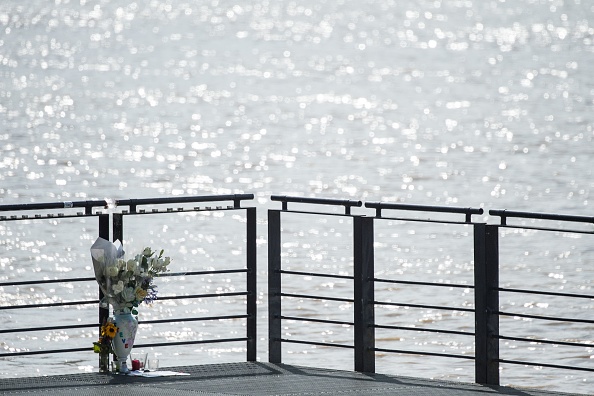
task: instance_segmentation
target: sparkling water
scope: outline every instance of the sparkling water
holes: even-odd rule
[[[274,194],[425,204],[521,210],[591,216],[594,81],[590,66],[594,50],[593,4],[587,0],[249,1],[142,0],[119,2],[100,0],[30,2],[4,0],[0,5],[0,204],[236,193],[253,193],[259,209],[259,358],[267,361],[266,304],[266,209],[280,206],[268,199]],[[92,275],[88,249],[98,233],[95,219],[41,221],[0,223],[0,281]],[[377,226],[378,271],[394,277],[472,284],[472,229],[387,221]],[[591,235],[509,231],[502,238],[502,281],[503,285],[592,294],[594,254]],[[229,213],[208,215],[184,214],[129,221],[125,236],[129,247],[163,246],[182,270],[244,265],[243,218]],[[285,225],[284,266],[352,274],[351,224],[347,219],[288,216]],[[377,372],[474,381],[472,362],[438,358],[380,354]],[[593,389],[591,374],[503,364],[502,383],[588,393]],[[83,353],[31,356],[0,361],[0,376],[39,375],[93,370],[97,356]],[[386,347],[473,355],[473,339],[409,332],[378,332],[379,341]],[[2,305],[96,298],[96,284],[63,284],[1,289]],[[380,314],[393,324],[473,330],[472,316],[431,310],[384,309]],[[91,346],[98,332],[87,330],[78,332],[22,333],[0,340],[0,348],[51,348]],[[568,349],[540,344],[521,346],[502,340],[502,350],[512,359],[532,352],[531,359],[592,367],[593,348]],[[244,359],[243,345],[159,349],[161,366]],[[352,370],[352,351],[290,344],[285,347],[285,362]],[[537,296],[502,298],[502,310],[514,308],[550,316],[577,316],[592,319],[593,300],[578,301],[571,308]],[[514,320],[501,326],[510,332],[565,341],[592,342],[593,326],[537,326],[531,321]],[[190,306],[169,302],[141,309],[144,319],[227,312],[230,302]],[[353,329],[288,322],[286,331],[294,338],[350,343]],[[287,309],[304,316],[349,320],[351,305],[286,300]],[[155,333],[158,341],[217,337],[216,326],[183,324],[143,330]],[[44,310],[0,311],[2,322],[13,328],[36,326]],[[309,279],[307,289],[346,298],[350,292],[350,282]],[[160,292],[174,294],[222,286],[189,279],[164,281]],[[429,298],[435,304],[473,306],[472,289],[457,289]],[[401,287],[377,291],[387,299],[411,301],[426,298],[415,289]],[[79,308],[73,316],[82,323],[93,322],[96,308]],[[303,292],[303,278],[284,281],[288,290]],[[241,280],[227,278],[222,289],[241,288]],[[498,222],[487,214],[477,220]],[[67,320],[55,314],[46,320]]]

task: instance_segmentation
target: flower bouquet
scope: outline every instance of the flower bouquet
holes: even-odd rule
[[[127,372],[126,360],[131,351],[137,328],[137,319],[131,315],[138,315],[137,307],[143,302],[149,303],[157,299],[157,288],[154,282],[154,278],[167,271],[170,263],[170,257],[163,257],[163,249],[158,254],[148,247],[131,259],[124,259],[124,252],[120,242],[113,243],[99,237],[91,247],[91,254],[95,273],[95,277],[104,296],[100,302],[100,306],[105,308],[111,305],[114,311],[114,318],[110,321],[118,328],[111,344],[115,355],[120,363],[120,372]]]

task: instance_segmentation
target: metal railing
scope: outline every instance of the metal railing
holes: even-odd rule
[[[108,203],[104,200],[96,200],[94,201],[77,201],[0,205],[0,213],[13,212],[9,215],[0,215],[0,222],[30,222],[34,220],[44,221],[51,220],[58,220],[78,217],[82,218],[89,217],[98,217],[99,236],[109,238],[109,224],[106,217],[99,211],[94,211],[96,207],[107,208]],[[99,299],[81,300],[63,302],[21,304],[0,306],[0,312],[12,312],[23,309],[49,308],[71,306],[98,305]],[[56,326],[42,326],[22,328],[0,329],[0,334],[21,333],[74,329],[95,328],[99,325],[99,321],[91,323],[75,323]],[[0,288],[63,283],[72,283],[95,282],[95,277],[79,278],[43,279],[36,280],[0,282]],[[52,349],[9,352],[0,353],[0,358],[32,355],[87,351],[93,347],[83,348]],[[27,212],[32,210],[52,211],[31,215]],[[72,211],[78,208],[84,208],[84,212]],[[52,212],[57,209],[62,210],[58,213]]]
[[[151,324],[177,322],[211,321],[231,319],[246,319],[246,336],[235,338],[154,343],[149,345],[135,344],[137,348],[233,342],[246,341],[247,361],[256,361],[256,301],[257,297],[256,286],[256,207],[242,208],[241,201],[254,199],[253,194],[236,194],[231,195],[177,197],[115,200],[115,207],[129,207],[119,213],[106,214],[98,211],[93,212],[93,208],[99,206],[108,208],[108,201],[60,202],[37,204],[0,205],[0,211],[17,213],[7,216],[1,216],[0,221],[13,221],[37,219],[55,219],[93,216],[98,218],[99,228],[98,236],[110,240],[110,230],[114,240],[124,241],[124,219],[129,216],[155,215],[185,212],[245,211],[246,221],[246,256],[245,268],[238,268],[202,271],[192,271],[181,273],[167,273],[160,276],[174,277],[179,276],[189,277],[203,275],[226,274],[245,274],[245,290],[236,292],[181,295],[159,297],[159,300],[196,299],[205,299],[225,297],[245,297],[246,314],[237,315],[188,317],[142,321],[138,324]],[[97,286],[99,299],[48,303],[37,303],[0,306],[0,311],[15,311],[20,309],[92,305],[98,306],[97,322],[83,324],[77,323],[54,326],[44,326],[24,328],[0,329],[0,334],[90,328],[98,328],[110,314],[108,309],[99,307],[99,302],[103,295]],[[17,287],[25,285],[38,285],[58,283],[96,282],[93,276],[83,278],[61,278],[63,279],[1,282],[0,287]],[[68,353],[86,351],[92,351],[92,346],[84,348],[71,348],[35,350],[0,353],[0,358],[42,354]],[[221,202],[232,201],[234,205],[228,206],[182,207],[162,209],[160,205]],[[58,209],[85,208],[85,212],[71,213],[46,213],[32,217],[21,212],[29,210],[44,210]],[[151,205],[151,210],[138,208],[144,205]]]
[[[315,273],[299,271],[282,270],[281,253],[282,244],[281,237],[281,212],[288,212],[288,203],[298,203],[344,207],[345,214],[338,213],[332,214],[320,212],[302,211],[291,211],[294,213],[351,217],[351,207],[362,207],[362,201],[323,199],[282,196],[273,195],[270,200],[282,202],[282,210],[268,210],[268,282],[269,338],[269,362],[274,363],[282,363],[282,343],[286,342],[337,347],[342,348],[355,348],[351,345],[334,344],[282,338],[282,320],[313,321],[326,324],[354,326],[363,322],[361,321],[341,322],[329,320],[282,316],[282,297],[288,297],[338,301],[356,304],[356,309],[360,308],[356,299],[347,299],[301,294],[284,293],[282,289],[282,274],[303,276],[323,277],[333,279],[348,279],[352,280],[363,279],[355,272],[355,276],[349,276],[327,273]],[[362,233],[356,234],[362,237]],[[357,249],[361,248],[357,244]]]
[[[472,223],[472,216],[483,214],[483,208],[470,208],[443,206],[433,206],[375,202],[367,202],[364,207],[375,209],[375,216],[368,219],[372,228],[374,222],[400,220],[415,223],[426,223],[456,225],[469,225],[475,227],[480,227],[481,223]],[[373,309],[378,306],[399,307],[435,310],[449,312],[464,312],[471,313],[475,311],[471,308],[456,306],[447,306],[431,304],[418,304],[388,301],[377,301],[372,293],[379,284],[388,284],[413,285],[422,287],[441,288],[453,288],[474,289],[472,285],[462,285],[449,282],[436,282],[404,280],[389,278],[380,278],[375,275],[375,261],[369,261],[367,271],[370,284],[368,288],[370,290],[365,302]],[[479,339],[484,336],[482,326],[477,326],[476,332],[459,331],[455,330],[407,326],[397,326],[373,322],[367,322],[370,329],[398,330],[456,335]],[[444,213],[450,215],[464,215],[464,221],[454,220],[436,220],[405,217],[385,216],[386,210],[395,211],[429,213]],[[373,352],[411,354],[461,359],[474,359],[474,356],[436,352],[381,348],[377,348],[373,345],[360,347],[366,348]],[[370,249],[373,249],[373,228],[370,229],[371,236]],[[367,367],[374,367],[374,363],[370,361],[363,366]],[[371,360],[376,358],[369,353],[366,357]],[[475,304],[481,303],[475,300]]]
[[[523,343],[533,343],[574,348],[592,348],[591,340],[558,341],[542,338],[504,334],[500,329],[500,318],[513,317],[550,322],[594,324],[592,319],[527,314],[500,309],[500,296],[504,293],[534,295],[583,300],[594,300],[592,294],[505,287],[500,286],[500,234],[505,230],[530,230],[548,233],[581,234],[594,235],[594,230],[581,230],[508,223],[514,219],[594,224],[594,217],[494,210],[489,211],[490,215],[501,220],[499,225],[473,221],[472,215],[483,215],[483,209],[442,206],[431,206],[376,202],[368,202],[363,205],[362,201],[282,196],[273,195],[270,200],[282,203],[282,209],[268,209],[268,266],[269,362],[282,363],[282,343],[292,343],[351,349],[354,353],[354,370],[362,372],[376,372],[376,353],[411,354],[470,360],[474,362],[476,382],[493,385],[500,384],[500,364],[534,366],[590,372],[594,372],[593,368],[501,357],[500,344],[502,340]],[[11,205],[0,205],[0,223],[28,221],[28,225],[40,221],[79,217],[97,217],[99,237],[124,241],[125,220],[131,216],[165,215],[185,212],[246,211],[246,246],[245,267],[165,274],[170,277],[224,274],[245,274],[246,290],[228,292],[163,296],[159,300],[204,299],[223,297],[244,297],[246,305],[246,314],[215,316],[189,317],[140,321],[141,325],[177,322],[213,321],[225,319],[246,319],[246,337],[140,344],[134,347],[161,347],[183,345],[232,342],[246,342],[247,361],[256,361],[256,276],[256,207],[241,208],[241,201],[254,199],[252,194],[231,195],[129,199],[113,202],[121,212],[106,214],[96,208],[108,208],[105,200]],[[433,224],[472,227],[472,246],[467,255],[474,264],[473,285],[397,279],[376,275],[375,223],[386,222],[391,223]],[[299,216],[330,216],[352,220],[353,275],[313,271],[283,269],[282,254],[283,249],[281,217],[289,213]],[[376,348],[376,330],[386,331],[410,331],[445,334],[473,338],[474,355],[384,348]],[[474,332],[448,329],[398,325],[379,322],[375,311],[378,306],[415,308],[446,311],[459,311],[474,316]],[[410,285],[421,288],[466,288],[474,291],[474,308],[376,299],[377,287],[387,285]],[[282,336],[283,321],[301,321],[352,327],[353,343],[318,342]],[[332,320],[283,314],[283,298],[295,298],[306,301],[317,300],[353,304],[353,320]],[[284,276],[316,277],[352,281],[352,298],[324,296],[298,292],[287,293],[281,285]],[[1,334],[88,328],[97,328],[110,313],[105,309],[98,308],[98,320],[91,323],[76,323],[25,328],[0,328]],[[39,308],[93,305],[98,307],[101,296],[97,299],[9,305],[0,306],[0,313]],[[95,282],[93,277],[0,282],[1,288],[62,283]],[[0,358],[30,355],[90,351],[92,347],[76,348],[12,351],[0,354]],[[464,219],[442,220],[410,217],[411,212],[426,214],[441,213],[450,216],[464,215]],[[199,202],[208,203],[232,201],[230,206],[187,206]],[[310,205],[331,206],[335,212],[310,210]],[[373,209],[373,214],[352,214],[352,208]],[[33,216],[26,213],[31,210],[53,211]],[[288,205],[305,205],[308,209],[290,210]],[[407,213],[405,217],[392,215],[398,211]]]
[[[349,209],[354,206],[361,206],[360,201],[322,200],[311,198],[273,196],[272,200],[282,202],[282,210],[268,210],[269,248],[268,252],[269,306],[269,362],[282,363],[282,343],[295,343],[354,349],[354,370],[362,372],[375,372],[376,352],[436,356],[448,358],[473,360],[475,368],[475,382],[484,384],[500,385],[499,365],[503,363],[536,366],[594,372],[593,368],[506,359],[500,357],[499,340],[507,340],[579,347],[592,347],[592,344],[506,336],[499,333],[499,321],[501,316],[529,317],[534,319],[593,324],[594,320],[574,318],[547,317],[500,311],[499,294],[503,292],[545,294],[569,298],[594,299],[594,295],[551,292],[503,288],[499,286],[499,229],[505,227],[522,227],[548,231],[572,232],[594,234],[594,231],[565,230],[507,225],[506,219],[512,217],[588,223],[594,223],[594,218],[491,210],[489,214],[501,217],[501,225],[493,225],[472,221],[472,215],[483,215],[483,209],[442,206],[430,206],[373,202],[364,203],[365,208],[375,209],[375,216],[353,215]],[[473,253],[469,252],[474,263],[474,285],[392,279],[375,276],[374,222],[386,221],[418,222],[451,225],[463,225],[472,227]],[[311,272],[287,271],[282,266],[281,213],[291,213],[307,215],[348,216],[353,220],[353,276]],[[474,355],[380,348],[376,347],[375,329],[439,333],[474,338]],[[474,315],[474,332],[408,326],[398,326],[377,322],[375,309],[379,306],[388,306],[464,312]],[[375,291],[379,284],[412,285],[425,288],[461,288],[474,290],[474,307],[446,306],[431,304],[417,304],[376,300]],[[305,300],[330,300],[354,303],[353,321],[336,321],[286,316],[282,313],[282,297],[295,297]],[[282,337],[283,320],[295,320],[352,326],[354,330],[353,344],[322,343]],[[285,293],[281,286],[282,275],[319,276],[353,281],[352,298],[336,298],[306,294]],[[464,221],[423,219],[408,217],[385,216],[386,210],[410,212],[460,214],[465,216]],[[288,206],[290,202],[300,203],[345,206],[345,214],[322,213],[309,210],[289,210]]]
[[[106,200],[88,200],[86,201],[68,201],[41,203],[10,204],[0,205],[0,212],[19,212],[33,210],[46,210],[61,209],[84,208],[86,212],[78,212],[75,214],[62,212],[58,213],[57,217],[89,216],[93,215],[93,209],[97,207],[102,207],[107,208],[108,204]],[[0,216],[0,221],[13,220],[25,220],[31,217],[27,214],[22,214],[20,215],[14,214],[9,217],[7,216]],[[34,218],[53,218],[56,214],[50,213],[34,215]]]
[[[176,197],[137,199],[116,200],[116,207],[128,206],[130,210],[123,210],[122,213],[113,213],[113,239],[124,241],[124,218],[132,216],[155,215],[193,211],[246,211],[246,259],[245,268],[233,268],[203,271],[188,271],[181,273],[165,273],[160,276],[173,277],[183,276],[187,277],[207,275],[242,273],[246,275],[246,289],[241,291],[182,295],[159,297],[159,300],[177,300],[208,299],[226,297],[237,297],[244,296],[246,300],[246,313],[239,315],[209,316],[175,318],[139,321],[139,325],[146,325],[162,323],[179,322],[211,321],[233,319],[246,319],[246,336],[237,338],[219,338],[203,340],[198,340],[143,344],[135,344],[136,348],[235,342],[246,341],[246,361],[256,361],[256,323],[257,317],[256,308],[257,296],[256,287],[257,283],[256,242],[256,207],[241,208],[242,200],[250,200],[254,198],[253,194],[236,194],[234,195],[205,196],[197,197]],[[233,206],[211,206],[186,208],[182,207],[161,209],[153,208],[148,211],[138,207],[145,205],[183,204],[205,202],[219,202],[221,201],[233,201]],[[100,320],[109,316],[105,309],[100,311]]]
[[[594,300],[594,294],[585,294],[569,293],[501,287],[499,281],[501,271],[499,267],[500,262],[500,234],[503,229],[514,229],[573,234],[589,234],[594,235],[594,231],[590,230],[566,229],[565,224],[570,223],[585,223],[594,224],[594,217],[541,213],[500,210],[490,210],[489,214],[500,218],[500,225],[485,225],[479,236],[479,247],[485,258],[482,262],[484,270],[480,272],[481,280],[484,284],[484,298],[481,312],[477,309],[477,314],[486,325],[484,338],[480,351],[485,369],[478,378],[481,382],[489,384],[499,384],[499,363],[516,365],[533,366],[588,372],[594,372],[594,367],[586,367],[547,363],[542,361],[519,360],[502,358],[500,350],[500,340],[516,341],[524,343],[537,344],[544,344],[556,346],[566,346],[574,348],[593,348],[593,343],[558,341],[535,337],[519,337],[500,334],[499,318],[504,317],[511,317],[542,321],[553,323],[575,323],[594,324],[594,320],[571,317],[563,317],[536,315],[514,312],[501,311],[499,299],[502,293],[563,297],[567,299]],[[509,225],[507,219],[514,218],[555,221],[564,224],[562,227],[548,227],[524,225]],[[477,355],[479,350],[477,346]]]

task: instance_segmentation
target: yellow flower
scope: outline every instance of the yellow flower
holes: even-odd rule
[[[101,333],[101,335],[104,336],[111,338],[114,338],[117,332],[117,328],[113,323],[109,322],[102,326]]]
[[[135,290],[136,298],[139,300],[145,300],[143,299],[147,297],[148,292],[140,287],[139,287]]]

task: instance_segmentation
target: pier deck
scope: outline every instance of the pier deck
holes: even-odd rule
[[[13,395],[50,394],[58,396],[65,395],[140,395],[145,396],[250,395],[330,395],[409,395],[438,396],[489,396],[502,395],[525,396],[553,396],[570,395],[566,393],[504,387],[491,387],[474,384],[432,380],[376,374],[371,374],[278,364],[249,362],[181,367],[165,369],[190,374],[186,376],[176,376],[149,378],[107,374],[88,373],[56,376],[0,379],[0,392],[4,395]]]

